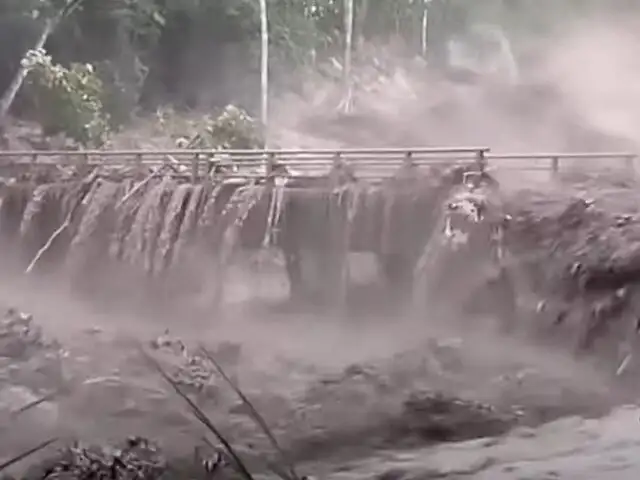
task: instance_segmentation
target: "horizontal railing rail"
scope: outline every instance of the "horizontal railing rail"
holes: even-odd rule
[[[327,174],[336,164],[351,165],[362,179],[390,177],[399,166],[408,164],[416,166],[444,166],[454,163],[462,163],[484,165],[489,149],[484,147],[455,147],[450,148],[316,149],[249,150],[210,150],[205,149],[191,150],[183,149],[161,150],[86,150],[68,151],[62,150],[0,151],[0,169],[13,166],[25,169],[38,165],[47,166],[99,165],[107,167],[130,167],[141,166],[149,168],[170,166],[195,179],[199,178],[217,163],[222,165],[231,164],[234,169],[225,171],[225,177],[259,178],[273,173],[278,166],[283,166],[298,173],[311,176]]]
[[[0,151],[0,169],[13,166],[25,168],[36,165],[50,166],[101,165],[111,167],[142,166],[151,168],[169,165],[184,171],[196,178],[205,173],[207,166],[229,163],[234,166],[234,171],[227,174],[234,177],[256,177],[267,175],[274,166],[281,165],[298,171],[302,174],[320,174],[328,172],[338,161],[353,167],[364,178],[382,178],[390,176],[399,166],[409,164],[416,166],[443,166],[455,163],[466,164],[476,164],[483,168],[487,165],[493,168],[558,172],[562,162],[575,160],[580,161],[597,160],[620,161],[625,167],[634,171],[637,154],[630,152],[573,152],[517,153],[495,154],[485,147],[456,147],[436,148],[406,147],[400,148],[295,149],[242,150],[181,149],[149,150],[30,150]]]
[[[489,147],[449,147],[439,148],[406,147],[402,148],[356,148],[334,149],[249,149],[239,150],[185,149],[149,150],[140,149],[136,150],[48,150],[0,151],[0,158],[12,155],[27,156],[31,155],[54,156],[66,155],[71,156],[131,156],[151,154],[160,155],[185,155],[189,156],[200,155],[223,154],[233,156],[250,156],[255,157],[273,155],[316,155],[321,156],[326,155],[381,154],[425,154],[429,155],[438,154],[475,154],[479,152],[489,152]]]
[[[565,152],[561,153],[557,152],[543,153],[520,153],[492,154],[487,156],[487,160],[503,169],[535,171],[550,171],[552,175],[559,174],[562,162],[573,161],[582,161],[581,166],[583,167],[587,166],[586,162],[593,160],[604,160],[617,162],[621,163],[607,166],[621,166],[631,174],[635,176],[635,163],[639,155],[632,152]]]

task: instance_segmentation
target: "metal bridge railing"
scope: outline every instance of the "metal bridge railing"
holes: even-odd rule
[[[150,168],[168,165],[190,171],[194,178],[199,177],[207,166],[227,163],[235,168],[227,174],[231,177],[253,177],[266,175],[276,166],[282,165],[304,174],[326,174],[335,165],[342,162],[353,167],[362,177],[381,178],[389,176],[400,166],[408,164],[417,166],[436,165],[449,165],[453,163],[477,164],[483,166],[489,149],[480,147],[458,148],[398,148],[376,149],[291,149],[275,150],[225,150],[221,151],[176,149],[172,150],[135,150],[29,151],[0,151],[0,166],[22,166],[49,165],[68,166],[82,164],[86,165],[119,166],[142,166]]]
[[[620,166],[632,173],[635,173],[635,162],[638,157],[637,153],[625,152],[589,152],[555,153],[546,153],[524,154],[520,153],[506,154],[491,154],[487,156],[487,160],[493,165],[502,169],[525,170],[544,170],[549,171],[553,174],[559,173],[562,163],[569,161],[581,161],[585,166],[588,161],[602,161],[613,162],[616,163],[608,166],[616,167]]]
[[[573,153],[491,154],[489,148],[479,147],[428,148],[411,148],[402,148],[244,150],[224,150],[220,151],[179,149],[157,150],[82,150],[76,151],[62,150],[0,151],[0,168],[14,166],[26,168],[37,165],[69,166],[74,165],[134,166],[138,165],[151,168],[166,165],[171,165],[197,178],[213,164],[227,162],[235,166],[229,177],[249,177],[264,176],[276,165],[283,165],[302,174],[317,175],[325,174],[338,162],[343,162],[353,167],[359,176],[372,179],[388,177],[402,165],[425,166],[460,164],[475,164],[482,168],[488,165],[493,168],[537,171],[544,170],[554,174],[559,172],[562,163],[569,161],[587,161],[592,160],[614,162],[634,173],[637,154],[628,152]]]

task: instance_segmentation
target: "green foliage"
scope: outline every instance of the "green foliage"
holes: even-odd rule
[[[214,118],[210,117],[205,118],[205,127],[202,136],[208,145],[214,147],[221,149],[252,149],[262,147],[264,142],[260,137],[255,119],[248,115],[246,111],[232,105],[228,105],[223,110],[219,116]]]
[[[260,148],[264,147],[264,140],[261,135],[258,122],[245,111],[233,105],[227,105],[218,116],[206,115],[196,119],[186,120],[170,108],[160,109],[157,113],[156,124],[160,133],[176,139],[176,144],[179,148],[220,150],[233,149],[239,150]]]
[[[67,130],[79,142],[99,143],[104,122],[110,121],[113,127],[125,122],[139,102],[143,90],[164,101],[165,94],[178,103],[187,103],[180,88],[190,89],[189,76],[200,74],[181,67],[181,62],[202,45],[208,46],[201,60],[204,72],[211,71],[225,54],[225,47],[231,44],[256,54],[252,62],[257,71],[260,46],[260,15],[259,0],[0,0],[0,24],[20,30],[22,36],[9,43],[4,36],[0,51],[0,70],[13,70],[26,45],[33,45],[33,39],[45,19],[58,18],[63,20],[48,44],[56,62],[68,67],[67,80],[52,80],[56,75],[43,75],[44,70],[55,72],[50,60],[38,66],[30,76],[31,83],[39,83],[38,109],[51,111],[46,117],[47,129]],[[498,26],[513,44],[522,37],[543,34],[606,4],[613,10],[621,5],[638,5],[631,0],[604,2],[600,0],[396,0],[354,0],[356,48],[360,39],[387,41],[391,37],[400,38],[418,54],[420,50],[422,12],[429,3],[429,51],[444,50],[450,37],[467,33],[472,26],[480,23]],[[301,67],[316,68],[323,59],[342,56],[344,47],[344,0],[267,0],[268,10],[271,72],[277,74]],[[43,99],[42,89],[59,91],[59,101],[64,97],[83,110],[78,115],[83,121],[59,120],[72,114],[58,115],[51,99]],[[89,100],[68,92],[65,81],[69,87],[83,76],[92,76],[97,80],[81,87],[89,91]],[[96,67],[97,75],[86,70],[87,61]],[[274,83],[291,80],[273,75]],[[103,90],[99,94],[91,89]]]
[[[43,50],[31,50],[25,55],[22,64],[29,71],[27,80],[35,98],[39,118],[45,134],[56,134],[61,133],[83,146],[97,147],[104,144],[110,132],[109,119],[104,111],[102,99],[104,94],[103,83],[97,75],[92,65],[75,63],[68,68],[53,63],[51,57]]]

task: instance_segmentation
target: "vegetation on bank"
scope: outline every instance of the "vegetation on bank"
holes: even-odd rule
[[[576,18],[604,5],[596,0],[509,0],[227,0],[113,0],[0,0],[0,114],[4,118],[10,106],[13,113],[41,123],[46,134],[62,132],[79,144],[97,146],[138,112],[172,104],[176,109],[198,107],[211,111],[233,103],[257,116],[260,94],[261,54],[268,45],[268,63],[261,70],[268,69],[270,90],[295,88],[300,70],[320,71],[319,65],[331,58],[347,70],[368,43],[395,43],[406,53],[425,56],[434,65],[447,64],[446,46],[453,39],[470,34],[473,25],[491,25],[517,47],[521,38],[560,26],[569,18]],[[607,9],[636,8],[634,2],[619,0]],[[20,77],[28,79],[24,89]]]

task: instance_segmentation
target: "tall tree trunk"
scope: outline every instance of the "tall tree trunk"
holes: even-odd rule
[[[430,0],[423,0],[423,8],[421,26],[421,56],[425,59],[427,58],[428,40],[428,11]]]
[[[268,27],[267,4],[267,0],[260,0],[261,32],[261,120],[263,131],[264,131],[265,141],[268,136],[268,97],[269,93],[268,88],[269,56],[269,36]]]
[[[449,62],[448,55],[448,43],[451,36],[450,25],[450,12],[451,6],[449,0],[431,0],[429,3],[429,10],[427,20],[427,46],[428,44],[427,59],[428,63],[438,68],[446,68]]]
[[[21,62],[18,70],[14,76],[9,86],[0,99],[0,128],[4,125],[10,109],[13,103],[29,72],[28,68],[24,67]],[[48,19],[39,37],[32,50],[39,50],[43,48],[50,35],[51,35],[56,25],[56,19]]]
[[[353,94],[352,75],[351,76],[352,66],[353,36],[354,30],[354,0],[345,0],[345,41],[344,64],[344,71],[345,97],[341,105],[344,111],[348,114],[352,109],[352,98]]]

